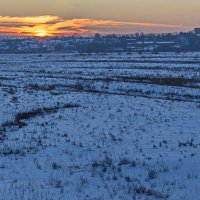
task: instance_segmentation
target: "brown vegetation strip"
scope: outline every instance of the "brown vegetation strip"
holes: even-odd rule
[[[199,88],[199,86],[197,85],[193,85],[196,83],[200,83],[200,79],[185,78],[179,77],[151,77],[147,76],[141,77],[121,76],[117,76],[115,77],[121,81],[128,82],[133,82],[137,81],[146,83],[160,85],[173,86],[184,87]]]
[[[26,126],[27,124],[23,121],[21,120],[27,120],[33,118],[37,116],[40,116],[46,114],[54,113],[58,112],[58,110],[66,108],[74,108],[81,107],[77,104],[64,104],[62,107],[60,106],[51,107],[47,108],[41,108],[27,112],[16,113],[15,118],[13,121],[3,123],[1,126],[4,128],[16,126],[20,128]]]

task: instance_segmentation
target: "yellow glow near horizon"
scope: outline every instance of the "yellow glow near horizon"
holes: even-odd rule
[[[36,32],[35,36],[40,37],[44,37],[48,36],[48,34],[46,30],[36,30]]]

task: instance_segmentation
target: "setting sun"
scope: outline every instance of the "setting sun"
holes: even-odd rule
[[[35,35],[38,37],[44,37],[48,36],[47,31],[45,30],[37,30]]]

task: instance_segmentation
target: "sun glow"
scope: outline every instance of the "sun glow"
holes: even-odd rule
[[[36,30],[35,36],[36,35],[38,37],[47,37],[48,35],[47,31],[45,30]]]

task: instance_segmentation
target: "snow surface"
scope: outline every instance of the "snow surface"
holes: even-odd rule
[[[200,53],[191,53],[177,54],[173,53],[151,54],[114,54],[42,54],[0,55],[0,178],[0,200],[33,200],[68,199],[72,200],[83,199],[105,200],[110,199],[135,199],[147,200],[158,199],[181,200],[198,200],[200,195],[200,72]],[[78,106],[66,107],[65,104]]]

